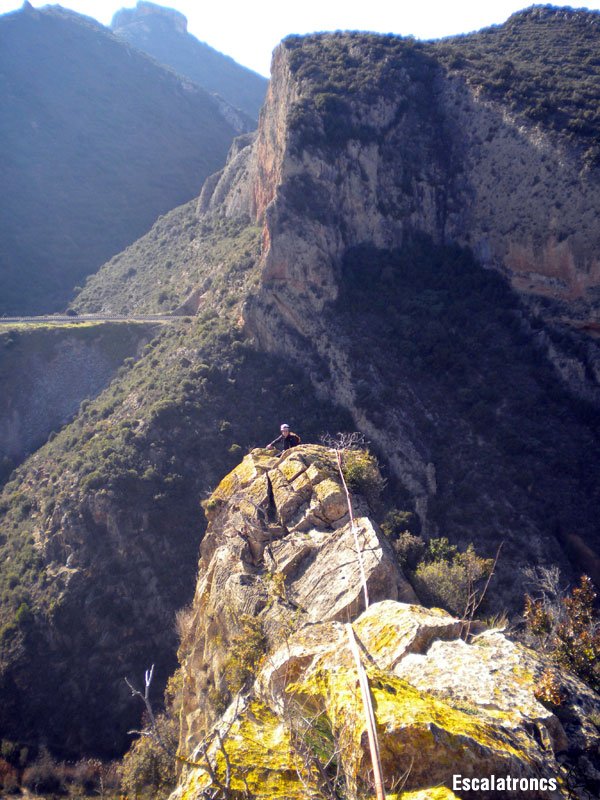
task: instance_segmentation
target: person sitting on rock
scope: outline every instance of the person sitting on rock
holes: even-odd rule
[[[290,430],[290,426],[286,423],[283,423],[280,427],[281,433],[278,437],[268,444],[266,448],[271,448],[277,446],[281,447],[282,452],[300,444],[301,440],[299,436]]]

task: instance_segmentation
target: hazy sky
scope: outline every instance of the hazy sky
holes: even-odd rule
[[[368,30],[414,36],[418,38],[437,38],[476,30],[489,25],[502,23],[514,12],[530,5],[527,1],[511,0],[410,0],[296,0],[214,0],[210,3],[199,0],[167,0],[158,4],[178,9],[187,17],[189,32],[244,65],[268,76],[271,53],[276,44],[288,34],[330,30]],[[134,8],[134,0],[121,4],[120,0],[65,0],[59,4],[109,25],[113,14],[121,7]],[[14,10],[22,5],[18,0],[0,0],[0,14]],[[590,9],[600,9],[600,0],[586,4]],[[48,3],[32,0],[32,6],[40,7]]]

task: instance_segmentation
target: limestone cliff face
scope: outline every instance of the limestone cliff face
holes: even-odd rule
[[[319,392],[351,411],[356,427],[365,433],[387,461],[392,472],[410,496],[426,534],[437,530],[431,506],[450,508],[454,501],[442,494],[456,479],[443,476],[439,441],[454,442],[448,450],[459,454],[480,508],[473,517],[491,522],[490,542],[513,537],[515,559],[553,561],[569,571],[565,545],[550,535],[547,514],[525,511],[537,481],[519,487],[505,473],[507,463],[520,460],[515,447],[509,456],[498,455],[498,442],[489,439],[504,411],[500,400],[483,431],[476,432],[452,411],[452,396],[434,383],[438,375],[455,371],[458,354],[432,370],[420,386],[413,369],[403,369],[396,350],[413,346],[392,326],[378,343],[356,344],[368,335],[371,296],[360,309],[355,294],[354,319],[341,326],[340,317],[347,307],[348,259],[358,251],[366,266],[353,268],[367,291],[369,283],[366,247],[381,253],[410,252],[411,243],[426,238],[432,248],[470,247],[485,275],[492,268],[508,278],[518,297],[509,324],[568,391],[597,406],[600,402],[598,345],[593,337],[580,337],[561,346],[544,326],[558,320],[593,333],[597,324],[600,187],[597,170],[586,168],[578,151],[558,136],[512,115],[445,69],[427,46],[393,37],[329,34],[285,40],[274,53],[272,82],[255,141],[236,146],[224,171],[206,183],[199,204],[199,211],[249,216],[264,226],[260,286],[244,307],[245,328],[268,350],[280,352],[306,368]],[[483,398],[499,374],[473,364],[471,369],[482,378],[474,397]],[[484,327],[498,312],[474,293],[471,301]],[[385,308],[386,277],[383,269],[379,316],[392,318],[397,298],[391,295]],[[501,494],[487,488],[492,461],[502,473],[491,479],[496,488],[504,484]],[[431,320],[416,334],[427,338],[437,321]],[[519,389],[529,395],[548,390],[530,386]],[[496,333],[490,334],[490,347],[503,347]],[[390,351],[390,360],[383,364],[380,353]],[[519,429],[511,419],[508,436]],[[515,379],[507,375],[500,392]],[[440,351],[447,345],[440,331]],[[451,324],[445,338],[456,335]]]
[[[317,446],[299,446],[280,458],[256,449],[219,486],[206,505],[210,525],[202,545],[197,587],[180,653],[184,687],[180,749],[185,765],[174,798],[199,799],[215,788],[253,798],[360,797],[373,790],[363,706],[349,636],[357,639],[373,699],[385,786],[394,798],[421,791],[421,798],[452,798],[452,776],[536,779],[530,792],[518,786],[513,797],[558,798],[569,796],[566,764],[580,763],[569,779],[581,786],[583,772],[593,775],[599,733],[589,719],[600,707],[597,696],[572,677],[562,676],[565,704],[554,713],[536,699],[537,683],[549,664],[496,629],[481,633],[467,643],[460,638],[461,624],[444,611],[420,607],[380,533],[365,514],[368,508],[359,495],[354,497],[358,538],[350,534],[346,503],[333,452]],[[358,551],[362,554],[371,605],[364,607]],[[494,796],[485,790],[477,797]]]
[[[600,279],[598,216],[600,208],[600,183],[596,170],[587,169],[575,147],[515,116],[444,71],[424,49],[401,55],[405,62],[394,75],[373,81],[381,59],[399,57],[382,36],[382,52],[373,53],[362,42],[350,43],[347,50],[357,61],[347,70],[372,84],[355,90],[350,74],[341,107],[333,103],[318,65],[310,72],[297,65],[302,56],[309,60],[316,46],[325,50],[336,35],[326,35],[307,43],[289,38],[274,53],[272,79],[244,187],[217,200],[228,214],[243,208],[265,224],[264,282],[276,291],[302,288],[318,311],[336,292],[340,259],[346,249],[366,240],[385,248],[400,245],[411,231],[424,231],[438,240],[471,246],[484,264],[505,271],[518,291],[562,300],[573,316],[597,323],[596,292]],[[331,116],[337,116],[344,130],[331,132]]]
[[[464,137],[464,163],[467,193],[465,199],[467,208],[462,229],[453,233],[457,240],[472,247],[484,265],[498,268],[506,273],[515,289],[525,295],[548,297],[563,302],[565,311],[589,324],[598,322],[597,291],[600,280],[600,261],[598,257],[599,231],[594,221],[600,207],[600,182],[598,172],[585,167],[580,153],[557,138],[509,114],[496,104],[450,80],[445,98],[447,113],[453,116]]]

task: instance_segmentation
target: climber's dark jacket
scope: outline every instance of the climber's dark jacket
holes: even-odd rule
[[[286,438],[282,434],[268,445],[268,447],[273,447],[281,444],[281,449],[284,451],[300,444],[301,440],[298,435],[290,431],[290,432]]]

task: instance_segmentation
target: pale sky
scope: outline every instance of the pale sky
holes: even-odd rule
[[[287,34],[337,30],[365,30],[414,36],[420,39],[436,38],[468,32],[503,22],[514,12],[531,5],[527,0],[410,0],[298,0],[294,3],[284,0],[213,0],[209,3],[198,0],[166,0],[157,4],[175,8],[186,16],[190,33],[249,68],[268,76],[272,49]],[[134,8],[134,0],[122,3],[118,0],[64,0],[60,5],[109,25],[114,13],[122,7]],[[0,14],[15,10],[21,6],[20,0],[0,0]],[[600,0],[585,4],[590,9],[600,9]],[[32,6],[41,7],[48,3],[31,0]]]

